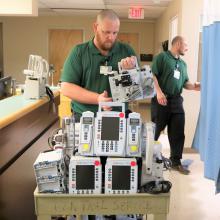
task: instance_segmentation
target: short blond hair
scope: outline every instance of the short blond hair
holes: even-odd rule
[[[116,13],[116,12],[111,9],[104,9],[100,11],[97,16],[96,21],[98,23],[102,22],[105,18],[107,18],[114,21],[116,20],[120,21],[119,18],[119,17]]]
[[[182,42],[183,41],[183,37],[181,36],[177,36],[173,38],[171,42],[171,44],[172,46],[176,44],[178,42]]]

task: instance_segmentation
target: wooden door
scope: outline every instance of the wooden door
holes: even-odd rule
[[[55,71],[53,79],[54,86],[55,84],[56,86],[60,79],[60,77],[64,62],[70,51],[74,46],[78,44],[83,42],[83,31],[81,30],[61,29],[50,29],[49,32],[49,64],[53,64],[54,66]],[[50,81],[51,83],[51,78]]]
[[[140,52],[139,47],[139,34],[137,33],[119,33],[118,36],[118,40],[125,43],[129,44],[135,51],[137,55],[138,56]]]

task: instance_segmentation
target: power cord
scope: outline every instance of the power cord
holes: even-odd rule
[[[162,156],[162,160],[164,165],[164,170],[170,170],[172,166],[172,163],[170,159],[166,158],[165,157],[161,155]]]
[[[57,133],[58,135],[58,133],[61,129],[62,128],[57,128],[53,130],[51,134],[48,138],[48,144],[50,148],[50,149],[54,150],[54,145],[57,143],[54,141],[54,137]]]
[[[52,101],[53,109],[53,113],[57,113],[56,112],[55,100],[53,92],[49,87],[50,86],[45,86],[46,90],[46,94],[47,94],[50,100],[51,103]]]
[[[170,190],[172,186],[172,183],[169,181],[152,181],[148,182],[144,185],[141,187],[141,191],[139,192],[144,193],[156,194],[163,193],[168,193]]]

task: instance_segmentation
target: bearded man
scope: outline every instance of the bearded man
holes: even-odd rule
[[[69,97],[72,101],[71,106],[76,121],[79,121],[81,116],[84,111],[91,111],[95,113],[98,111],[98,102],[112,102],[109,82],[107,73],[113,71],[118,71],[118,62],[121,62],[121,67],[124,69],[131,69],[135,67],[136,59],[134,50],[127,44],[116,41],[120,26],[120,20],[116,13],[112,10],[107,9],[101,11],[97,16],[95,23],[93,24],[94,36],[92,40],[78,45],[71,51],[64,64],[61,80],[61,93],[65,96]]]

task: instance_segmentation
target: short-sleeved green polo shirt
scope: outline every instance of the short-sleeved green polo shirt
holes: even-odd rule
[[[92,39],[86,43],[80,44],[73,48],[66,60],[64,64],[63,71],[61,77],[61,82],[68,82],[73,83],[82,87],[88,90],[96,92],[100,94],[105,90],[108,92],[109,96],[111,96],[109,83],[108,76],[100,74],[100,66],[105,65],[106,61],[108,66],[112,66],[112,70],[118,70],[118,63],[122,58],[129,57],[135,55],[134,50],[128,45],[120,42],[116,42],[111,50],[108,54],[108,56],[103,56],[100,52],[95,46]],[[81,114],[85,111],[91,111],[95,113],[99,110],[97,105],[86,104],[80,103],[76,101],[72,101],[71,106],[74,112]]]
[[[176,58],[172,55],[170,51],[165,51],[167,52],[163,52],[156,56],[153,60],[152,66],[151,66],[153,74],[155,75],[158,81],[160,87],[163,92],[168,95],[177,95],[182,93],[182,90],[185,83],[189,80],[187,72],[187,66],[185,62],[180,58]],[[179,77],[174,77],[174,70],[178,70],[180,72],[179,79],[177,78]]]

